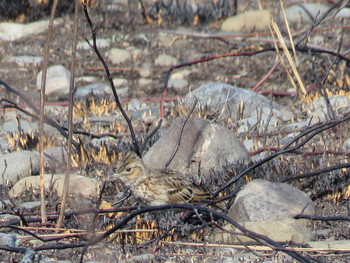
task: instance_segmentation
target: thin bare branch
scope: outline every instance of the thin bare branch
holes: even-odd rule
[[[319,176],[325,173],[346,168],[350,168],[350,163],[343,163],[345,164],[340,164],[333,166],[328,167],[318,170],[307,173],[303,173],[303,174],[287,176],[279,180],[281,182],[286,182],[304,178],[314,177],[315,176]]]
[[[131,120],[125,111],[122,105],[118,95],[111,76],[109,68],[105,60],[101,54],[97,46],[96,41],[96,29],[93,25],[92,21],[89,14],[86,1],[83,1],[83,7],[85,16],[90,27],[93,41],[92,45],[90,44],[93,48],[95,52],[103,66],[108,80],[114,96],[117,106],[121,112],[123,116],[126,121],[130,131],[132,139],[134,150],[141,158],[140,147],[137,140]]]
[[[348,114],[342,118],[315,125],[303,131],[297,136],[278,151],[263,159],[244,170],[236,175],[226,183],[217,190],[213,195],[214,197],[237,181],[243,176],[258,167],[282,154],[292,152],[298,149],[305,144],[315,136],[320,133],[326,130],[336,126],[346,121],[350,121],[350,114]],[[299,142],[300,138],[302,140]],[[290,146],[296,144],[292,147]]]
[[[59,228],[61,227],[64,217],[64,213],[66,205],[68,195],[70,174],[71,170],[72,158],[72,150],[73,118],[73,112],[74,102],[73,98],[74,94],[74,82],[76,59],[76,50],[78,35],[78,21],[79,17],[80,3],[79,5],[80,0],[75,0],[75,10],[74,25],[73,36],[72,51],[70,71],[70,80],[69,99],[68,122],[68,129],[67,152],[67,162],[62,195],[62,199],[59,218],[58,219],[56,227]]]
[[[40,95],[40,102],[39,123],[38,127],[39,133],[39,149],[40,171],[40,196],[41,204],[42,224],[46,223],[46,205],[45,196],[44,165],[44,122],[45,100],[46,77],[48,64],[49,52],[53,30],[53,25],[55,14],[57,8],[58,0],[54,0],[51,11],[50,19],[48,28],[48,32],[45,44],[44,51],[44,56],[42,66],[42,73]]]
[[[39,119],[38,115],[39,115],[40,111],[24,94],[17,90],[13,88],[5,82],[1,80],[0,81],[0,85],[4,86],[8,91],[14,94],[20,98],[37,114],[36,116],[21,108],[11,101],[6,99],[1,99],[0,101],[5,101],[11,104],[17,109],[23,112],[29,116]],[[56,128],[61,134],[63,136],[68,139],[68,135],[66,131],[65,132],[66,128],[62,127],[56,122],[49,117],[45,115],[44,114],[44,119],[46,123]],[[80,148],[80,144],[77,141],[72,141],[77,150]]]
[[[82,263],[86,252],[89,246],[95,245],[112,234],[113,233],[124,226],[132,219],[139,215],[155,211],[159,211],[173,209],[182,209],[192,211],[197,211],[197,213],[204,213],[208,215],[212,218],[220,219],[225,221],[232,225],[244,234],[250,237],[253,237],[263,243],[268,245],[274,249],[278,251],[282,251],[297,260],[306,263],[311,261],[297,252],[292,250],[287,249],[279,243],[274,241],[267,237],[254,232],[247,229],[235,221],[227,215],[216,211],[209,208],[197,205],[183,204],[166,204],[168,205],[152,206],[147,206],[143,208],[136,210],[132,212],[122,220],[113,227],[108,230],[102,234],[90,240],[83,249],[80,261]]]
[[[144,150],[147,145],[148,142],[154,135],[159,129],[161,126],[163,120],[161,118],[157,125],[147,136],[144,141],[142,145],[140,151],[142,157],[142,154]]]
[[[181,140],[185,126],[194,110],[198,102],[198,100],[196,100],[193,105],[188,115],[184,121],[181,128],[177,141],[177,143],[172,154],[166,163],[164,167],[165,170],[168,166],[169,166],[176,154],[180,146],[181,142]]]

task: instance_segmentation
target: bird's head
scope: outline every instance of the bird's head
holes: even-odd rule
[[[136,153],[132,152],[127,152],[123,157],[119,164],[117,169],[116,172],[116,176],[121,180],[128,186],[129,186],[139,180],[140,178],[144,173],[146,169],[146,168],[142,160]]]

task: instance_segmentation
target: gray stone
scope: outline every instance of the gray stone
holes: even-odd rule
[[[307,106],[307,109],[310,115],[310,117],[313,117],[312,123],[315,123],[327,120],[329,119],[329,117],[327,109],[327,104],[324,98],[320,97],[312,102]],[[330,104],[336,115],[345,113],[349,111],[350,109],[350,100],[347,96],[333,95],[335,96],[330,96],[328,97]]]
[[[0,216],[0,222],[4,223],[5,222],[7,224],[12,224],[11,221],[13,221],[20,222],[21,218],[19,216],[10,214],[3,214],[1,215]]]
[[[50,67],[49,67],[47,71],[46,82],[46,88],[45,92],[49,97],[49,99],[56,99],[60,97],[68,94],[70,85],[70,73],[64,66],[60,65],[55,65]],[[37,82],[37,89],[40,90],[41,88],[42,75],[42,71],[41,70],[37,76],[36,84]]]
[[[191,72],[191,71],[186,69],[184,70],[178,71],[172,74],[170,78],[170,80],[173,79],[184,79],[188,78]]]
[[[103,115],[105,116],[93,116],[88,118],[89,122],[93,122],[99,124],[105,125],[109,125],[109,124],[113,123],[118,120],[118,118],[114,116],[107,116]]]
[[[343,10],[342,8],[336,16],[338,18],[349,18],[350,16],[350,8],[343,8]]]
[[[13,206],[10,200],[6,199],[7,200],[0,200],[0,211],[2,211],[8,207],[13,208]]]
[[[293,24],[299,23],[304,24],[308,24],[314,21],[312,20],[317,16],[318,18],[322,16],[322,14],[328,10],[328,7],[325,5],[317,3],[305,3],[303,4],[293,5],[286,8],[285,9],[286,16],[288,21],[288,23]],[[283,14],[280,12],[279,16],[281,20],[284,20]]]
[[[144,63],[143,66],[145,68],[140,69],[139,72],[140,76],[143,78],[149,78],[147,77],[151,76],[152,72],[150,68],[152,66],[149,64]]]
[[[131,59],[131,55],[130,52],[124,49],[114,48],[113,48],[107,52],[106,55],[111,63],[116,64],[120,64],[128,61]]]
[[[178,59],[172,56],[165,54],[160,54],[155,60],[154,62],[156,66],[172,66],[178,64]]]
[[[0,40],[8,41],[12,41],[25,37],[42,33],[46,31],[48,27],[49,21],[50,20],[42,20],[44,21],[40,21],[24,24],[14,23],[8,22],[0,23]],[[61,19],[55,19],[54,25],[58,25],[62,23],[64,21]]]
[[[154,262],[155,258],[155,255],[154,254],[146,253],[148,254],[143,254],[132,256],[127,259],[126,258],[126,262]]]
[[[128,111],[133,111],[140,110],[143,106],[143,104],[141,104],[140,100],[136,99],[131,99],[128,104]]]
[[[133,60],[134,61],[138,61],[136,60],[140,59],[141,54],[142,55],[146,55],[141,51],[143,50],[133,47],[129,47],[128,50],[129,53],[130,51],[131,56]]]
[[[19,123],[17,120],[10,120],[6,122],[5,122],[1,125],[1,129],[6,132],[13,133],[19,132],[19,125],[21,130],[26,133],[31,132],[34,130],[32,126],[29,122],[25,120],[19,119]]]
[[[92,83],[97,82],[100,80],[97,77],[93,76],[83,76],[75,78],[76,83],[84,82],[87,83]]]
[[[12,247],[16,247],[16,239],[17,241],[16,235],[12,234],[10,234],[0,233],[0,245],[2,245]]]
[[[69,194],[74,195],[86,197],[98,197],[99,189],[99,183],[97,180],[79,175],[71,174],[69,184]],[[29,176],[31,177],[26,177],[17,182],[12,188],[10,192],[10,196],[14,198],[30,187],[32,187],[34,191],[39,191],[40,187],[40,176]],[[57,174],[53,175],[49,174],[45,174],[44,178],[45,182],[45,187],[47,190],[52,182],[53,184],[53,190],[57,192],[59,196],[62,196],[63,187],[65,174]]]
[[[110,149],[115,147],[116,149],[119,144],[119,141],[112,137],[108,136],[101,138],[95,138],[90,141],[92,142],[90,142],[93,147],[98,147],[107,146],[107,149],[110,150]]]
[[[21,261],[19,262],[22,263],[33,263],[36,255],[36,251],[35,251],[30,248],[28,248],[25,253]]]
[[[188,38],[178,38],[177,40],[176,38],[174,42],[173,40],[173,45],[171,47],[174,49],[187,50],[188,48],[191,44],[192,40]]]
[[[208,82],[186,95],[183,101],[187,104],[192,104],[195,99],[198,99],[198,102],[203,105],[207,105],[214,110],[222,111],[223,116],[231,116],[231,118],[235,120],[239,114],[240,110],[239,108],[243,103],[243,118],[248,118],[256,114],[269,114],[270,110],[285,111],[283,107],[273,102],[261,95],[251,91],[226,84],[218,82]]]
[[[96,83],[90,84],[80,87],[79,87],[75,90],[74,94],[74,98],[78,99],[92,96],[111,96],[113,93],[108,83],[100,82]]]
[[[269,10],[251,10],[253,11],[248,11],[232,17],[230,17],[224,20],[221,26],[221,30],[226,31],[239,31],[250,32],[254,30],[264,30],[268,29],[270,22],[270,17],[271,15]]]
[[[348,151],[350,150],[350,138],[346,139],[346,140],[343,145],[342,148],[343,150]]]
[[[135,119],[140,119],[147,123],[153,123],[159,116],[159,107],[155,106],[152,106],[145,109],[145,108],[135,111],[132,112],[132,118]]]
[[[128,80],[123,78],[113,78],[113,83],[115,87],[128,87]]]
[[[261,179],[257,179],[249,183],[239,192],[233,205],[229,211],[229,215],[235,220],[240,222],[259,221],[266,221],[279,220],[292,217],[297,214],[302,213],[310,215],[314,215],[314,205],[309,196],[300,190],[285,183],[272,183]]]
[[[268,116],[263,116],[259,118],[255,116],[252,117],[240,120],[238,126],[240,127],[236,130],[238,134],[245,133],[252,130],[253,125],[254,127],[253,131],[258,131],[262,133],[266,132],[265,131],[269,132],[276,129],[276,126],[280,125],[280,121],[277,118]]]
[[[40,64],[42,62],[43,58],[44,57],[36,56],[16,56],[9,58],[8,61],[13,62],[14,62],[21,65],[36,64]]]
[[[309,244],[311,248],[314,248],[322,250],[322,249],[329,250],[335,249],[333,250],[349,250],[350,246],[350,241],[348,240],[332,240],[334,241],[328,240],[324,240],[326,241],[316,241],[308,242],[308,246]]]
[[[18,206],[20,209],[24,209],[25,211],[29,211],[33,212],[35,209],[40,207],[41,203],[40,201],[33,201],[31,202],[25,202],[18,205]]]
[[[17,119],[19,120],[10,120],[3,123],[0,127],[1,130],[5,132],[12,133],[18,133],[20,129],[22,132],[26,133],[31,133],[38,132],[38,122],[33,122],[29,123],[28,121],[21,119]],[[50,134],[57,133],[57,129],[47,124],[44,124],[44,130],[46,134]]]
[[[147,86],[151,85],[153,81],[151,80],[153,79],[140,78],[138,81],[138,85],[141,86]]]
[[[110,45],[110,41],[106,39],[98,39],[100,38],[96,39],[96,44],[99,49],[108,48]],[[93,48],[84,40],[82,41],[80,41],[77,45],[77,49],[86,50],[93,50]],[[89,40],[90,44],[93,44],[93,41],[91,40]]]
[[[0,184],[6,184],[6,182],[16,183],[20,179],[30,175],[39,173],[39,159],[37,155],[33,152],[29,151],[19,151],[13,152],[8,154],[0,155],[0,171],[1,175],[4,171],[4,177],[5,183],[1,179]],[[7,167],[4,166],[6,161]]]
[[[235,137],[231,131],[222,126],[203,119],[190,118],[186,124],[182,136],[180,146],[175,156],[168,169],[176,170],[180,172],[186,173],[194,177],[200,173],[204,177],[208,177],[212,172],[212,168],[216,171],[221,171],[223,166],[227,164],[249,163],[251,159],[247,151],[241,142]],[[172,154],[177,143],[178,137],[185,118],[185,116],[174,120],[171,126],[164,134],[150,149],[143,158],[147,166],[151,168],[163,168]],[[200,178],[192,178],[197,182]]]
[[[287,242],[291,241],[299,243],[307,242],[313,238],[311,230],[297,220],[289,218],[288,219],[278,220],[264,221],[246,222],[242,223],[242,226],[256,233],[266,236],[271,239],[277,242]],[[226,233],[216,233],[215,237],[215,241],[218,241],[228,243],[241,243],[235,240],[234,236],[230,234]],[[241,242],[254,242],[254,240],[248,237],[244,236],[240,236]],[[224,226],[225,229],[236,232],[240,232],[239,230],[233,227],[229,224]]]
[[[3,154],[9,153],[10,150],[10,146],[7,139],[0,139],[0,155]]]
[[[168,85],[169,88],[173,88],[177,90],[183,90],[189,86],[189,84],[188,80],[184,79],[178,79],[174,78],[169,80]]]

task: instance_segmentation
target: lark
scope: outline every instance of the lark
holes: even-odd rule
[[[123,158],[120,167],[117,168],[116,175],[132,192],[136,198],[138,198],[142,202],[149,205],[161,205],[171,203],[179,203],[196,202],[209,196],[209,194],[200,186],[193,183],[190,179],[180,172],[166,169],[150,169],[146,167],[142,159],[135,152],[127,152]]]

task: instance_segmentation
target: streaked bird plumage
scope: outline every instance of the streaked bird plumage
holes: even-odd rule
[[[195,184],[183,174],[176,171],[164,169],[148,169],[140,157],[133,152],[129,152],[124,155],[120,167],[117,168],[116,175],[133,193],[135,197],[139,199],[143,202],[150,205],[160,205],[170,203],[177,203],[196,202],[209,196],[207,192],[202,187]]]

